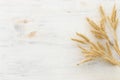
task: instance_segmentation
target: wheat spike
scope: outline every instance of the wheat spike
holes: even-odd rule
[[[82,44],[85,44],[85,42],[81,40],[75,39],[72,38],[72,40]]]
[[[99,28],[97,24],[93,21],[88,18],[86,18],[86,19],[93,29],[98,30],[99,30]]]

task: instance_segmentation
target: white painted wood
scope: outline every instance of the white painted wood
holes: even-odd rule
[[[113,7],[114,3],[116,3],[118,10],[118,14],[120,18],[119,12],[120,6],[120,0],[0,0],[0,80],[120,80],[120,67],[111,66],[105,62],[101,61],[92,62],[88,63],[79,66],[75,65],[83,58],[81,55],[80,51],[77,47],[75,43],[70,40],[71,37],[75,37],[75,32],[80,32],[85,34],[90,37],[89,31],[89,27],[85,19],[87,16],[97,20],[99,19],[98,9],[99,5],[103,5],[104,6],[107,13],[110,13],[112,7]],[[32,38],[28,38],[27,35],[33,31],[37,31],[36,35]],[[19,22],[19,21],[27,19],[29,23],[23,23]],[[118,29],[118,35],[120,30],[120,29]]]

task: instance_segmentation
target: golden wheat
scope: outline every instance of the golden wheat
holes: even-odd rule
[[[106,15],[102,6],[100,6],[99,9],[101,17],[100,22],[98,24],[94,22],[94,21],[89,18],[86,19],[88,23],[89,23],[92,28],[92,30],[91,31],[94,37],[97,38],[97,41],[95,42],[92,41],[84,35],[79,33],[77,33],[75,34],[81,38],[82,39],[72,39],[72,40],[77,42],[81,44],[78,46],[81,50],[81,51],[83,54],[85,58],[85,59],[80,62],[82,63],[87,62],[93,60],[95,60],[97,58],[101,58],[106,61],[114,65],[120,65],[120,61],[115,58],[114,58],[112,49],[113,51],[114,49],[119,56],[120,56],[120,51],[118,43],[117,35],[116,30],[118,26],[118,23],[119,21],[117,17],[117,13],[116,6],[114,6],[112,12],[111,16],[106,16]],[[112,28],[113,34],[113,40],[114,38],[113,42],[109,37],[108,32],[107,34],[106,28]],[[109,23],[111,27],[109,27],[105,25],[108,22]],[[86,45],[88,47],[83,47],[82,45]],[[105,44],[102,43],[104,42]],[[100,40],[102,41],[99,41]]]

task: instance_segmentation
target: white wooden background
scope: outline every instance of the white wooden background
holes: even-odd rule
[[[92,18],[95,20],[99,19],[98,9],[99,5],[103,5],[104,6],[107,13],[111,13],[110,12],[114,4],[116,4],[118,11],[118,15],[120,18],[120,0],[0,0],[0,80],[120,80],[120,67],[111,66],[108,64],[102,61],[96,61],[90,62],[79,66],[75,65],[83,58],[81,55],[80,51],[77,47],[75,43],[70,40],[71,37],[75,37],[75,32],[80,32],[85,34],[89,37],[89,26],[86,21],[85,19],[87,16]],[[31,22],[26,25],[22,24],[28,29],[17,31],[15,27],[21,25],[21,23],[17,23],[15,22],[23,19],[27,19],[31,21]],[[37,35],[33,38],[32,39],[24,37],[22,37],[31,31],[37,31]],[[120,30],[120,29],[118,29],[118,34]]]

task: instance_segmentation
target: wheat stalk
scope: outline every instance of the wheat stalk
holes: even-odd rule
[[[80,62],[82,63],[87,62],[93,60],[95,60],[97,58],[101,58],[106,61],[114,65],[120,65],[120,61],[115,58],[114,58],[112,49],[113,51],[114,49],[119,56],[120,56],[120,51],[118,43],[117,35],[116,30],[118,26],[118,21],[119,21],[117,17],[117,13],[116,6],[114,5],[111,16],[106,16],[106,15],[102,6],[99,7],[101,18],[99,24],[95,23],[94,21],[89,18],[87,18],[87,22],[89,23],[92,28],[91,33],[92,31],[93,36],[98,40],[95,42],[92,41],[84,35],[79,33],[77,33],[75,34],[81,38],[82,39],[72,39],[72,40],[77,42],[81,44],[79,47],[85,58],[85,59]],[[106,30],[106,28],[112,28],[113,37],[114,41],[110,40],[109,36]],[[108,26],[106,26],[107,21],[110,25],[110,27]],[[85,45],[88,47],[84,47],[82,46],[83,45]],[[105,44],[102,43],[104,42]],[[102,41],[99,41],[100,40]]]

